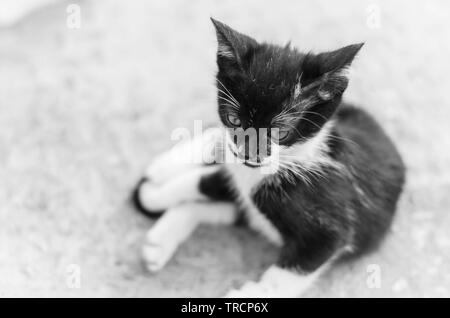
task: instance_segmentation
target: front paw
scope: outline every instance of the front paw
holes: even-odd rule
[[[152,182],[144,182],[140,187],[138,195],[141,203],[147,210],[154,211],[163,211],[167,209],[171,206],[173,199],[174,193],[171,193],[166,187],[156,184]]]
[[[150,185],[152,184],[149,179],[144,177],[138,183],[132,194],[131,199],[132,203],[133,203],[137,210],[148,216],[152,217],[152,218],[160,216],[165,210],[157,206],[159,205],[153,203],[153,197],[155,197],[154,191],[148,191]]]
[[[142,249],[142,257],[145,266],[148,271],[152,272],[156,272],[161,270],[167,263],[172,257],[176,250],[177,246],[176,242],[174,242],[170,235],[164,236],[160,231],[156,231],[152,228],[148,233],[144,245]]]

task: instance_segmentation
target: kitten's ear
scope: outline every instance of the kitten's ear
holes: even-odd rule
[[[301,118],[298,130],[302,136],[309,136],[318,131],[334,113],[348,84],[348,79],[344,71],[348,68],[363,44],[354,44],[335,51],[316,54],[306,54],[303,64],[299,90],[296,85],[296,94],[302,94],[309,103],[305,107],[308,109]]]
[[[236,31],[223,23],[211,18],[211,20],[216,30],[218,44],[217,57],[217,62],[219,66],[237,66],[242,67],[245,59],[251,49],[253,49],[257,46],[257,42],[250,37]]]
[[[342,94],[345,90],[348,84],[348,79],[345,75],[345,71],[351,64],[356,55],[364,44],[363,42],[358,44],[353,44],[334,51],[317,54],[307,54],[304,60],[302,70],[302,86],[307,85],[317,80],[321,81],[321,84],[318,93],[321,98],[325,100],[330,99]]]

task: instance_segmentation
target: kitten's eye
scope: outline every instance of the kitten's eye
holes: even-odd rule
[[[278,136],[278,140],[281,141],[282,141],[288,138],[289,134],[289,130],[285,129],[286,130],[279,130]]]
[[[241,121],[240,120],[237,116],[231,114],[227,116],[227,121],[228,119],[229,123],[236,127],[240,126],[241,125]]]
[[[273,139],[277,140],[280,142],[287,139],[289,137],[290,133],[290,131],[286,129],[275,129],[274,132],[272,132]]]

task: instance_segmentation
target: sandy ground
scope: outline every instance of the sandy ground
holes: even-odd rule
[[[290,40],[300,48],[319,51],[365,40],[366,45],[354,65],[347,99],[363,106],[381,122],[398,145],[408,167],[408,180],[391,233],[380,250],[352,263],[338,266],[325,275],[307,295],[313,297],[450,296],[450,177],[449,104],[450,44],[449,40],[450,3],[446,1],[340,1],[338,7],[335,1],[96,1],[79,1],[82,20],[80,29],[69,29],[66,24],[66,2],[60,1],[38,9],[11,25],[0,29],[0,268],[0,296],[137,296],[218,296],[231,287],[258,276],[277,257],[277,250],[262,238],[241,228],[200,228],[163,271],[155,275],[145,271],[140,261],[139,246],[152,221],[136,213],[128,201],[130,191],[151,157],[172,145],[169,132],[179,126],[191,128],[194,119],[216,121],[213,79],[215,70],[215,35],[209,20],[210,15],[258,38],[282,44]],[[371,286],[372,268],[381,273],[379,289]],[[80,269],[81,285],[77,287],[70,284],[74,269]]]

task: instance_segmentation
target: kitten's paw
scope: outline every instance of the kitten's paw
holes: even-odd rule
[[[144,182],[140,187],[138,195],[141,203],[144,208],[150,211],[163,211],[170,207],[170,204],[172,200],[173,193],[168,193],[164,188],[159,185],[152,182]]]
[[[148,179],[144,177],[138,183],[133,191],[131,198],[132,203],[138,211],[144,214],[153,218],[161,215],[164,211],[164,209],[154,208],[152,204],[149,204],[149,197],[146,196],[147,192],[148,186],[152,184]],[[151,200],[151,195],[150,198]]]
[[[155,234],[151,229],[147,234],[146,241],[142,249],[142,254],[143,260],[145,264],[146,269],[152,272],[156,272],[162,269],[167,263],[171,258],[177,249],[177,245],[170,241],[170,236],[164,237],[160,235]]]
[[[237,289],[230,290],[224,297],[227,298],[265,298],[272,297],[269,288],[260,283],[252,282],[246,282],[241,288]]]
[[[310,276],[301,275],[288,269],[284,269],[277,266],[271,266],[262,276],[260,281],[256,282],[247,282],[239,289],[230,291],[225,297],[238,298],[290,298],[299,296],[307,289],[317,276],[319,272],[308,275]]]

